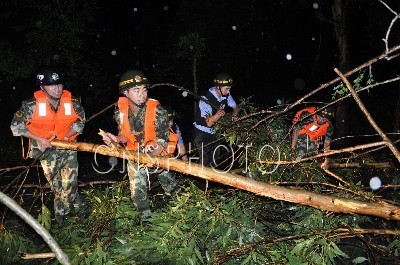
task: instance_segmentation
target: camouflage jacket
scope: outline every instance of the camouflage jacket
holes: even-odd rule
[[[36,98],[32,98],[22,102],[20,109],[15,113],[11,122],[11,126],[10,126],[13,136],[21,136],[26,133],[28,129],[26,125],[28,121],[32,117],[36,107]],[[80,134],[82,133],[86,120],[85,113],[83,108],[80,103],[78,99],[72,97],[72,105],[74,109],[77,114],[82,120],[78,120],[72,125],[72,129],[73,129]],[[43,150],[37,142],[31,139],[31,146],[29,156],[34,158],[37,151],[43,152]]]
[[[167,144],[169,140],[169,129],[167,112],[160,104],[156,108],[156,115],[155,128],[158,145],[159,144],[164,148]],[[145,119],[146,107],[142,107],[144,108],[140,108],[138,114],[135,116],[131,110],[129,110],[129,121],[130,127],[133,133],[136,132],[143,132],[136,136],[137,141],[142,145],[144,138],[144,127]],[[120,112],[118,106],[114,113],[114,118],[118,125],[118,133],[121,134],[120,125]]]

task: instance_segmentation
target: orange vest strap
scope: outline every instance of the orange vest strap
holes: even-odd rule
[[[178,134],[174,132],[172,128],[170,128],[169,131],[170,132],[169,136],[169,140],[166,148],[166,154],[173,154],[175,150],[179,139],[179,135]]]
[[[298,111],[295,116],[293,120],[293,123],[295,123],[300,119],[301,115],[305,112],[309,113],[310,115],[315,114],[316,108],[317,107],[308,107]]]
[[[155,120],[156,122],[156,108],[159,104],[160,103],[156,100],[152,99],[148,99],[146,103],[145,127],[144,142],[145,145],[150,143],[156,139]]]
[[[128,141],[126,146],[128,150],[132,150],[136,151],[138,148],[139,143],[138,142],[136,138],[136,135],[132,133],[129,122],[129,100],[125,97],[120,97],[117,104],[120,112],[120,118],[119,116],[120,121],[119,121],[121,133],[126,137]]]

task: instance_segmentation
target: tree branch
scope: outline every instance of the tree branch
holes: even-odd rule
[[[0,191],[0,201],[13,211],[20,217],[38,233],[48,245],[51,249],[60,263],[64,265],[70,265],[68,257],[61,249],[58,244],[47,230],[35,219],[27,212],[12,199]]]
[[[380,128],[367,110],[365,106],[362,102],[357,93],[351,84],[345,76],[336,68],[334,70],[342,79],[350,91],[352,95],[359,107],[367,118],[372,127],[373,127],[382,138],[385,143],[389,148],[398,160],[399,162],[400,160],[400,153],[399,151],[393,143],[387,136]]]
[[[392,20],[390,24],[386,33],[386,35],[384,39],[383,40],[385,44],[387,54],[389,51],[389,47],[388,40],[392,27],[396,20],[400,18],[400,13],[397,13],[388,6],[384,1],[380,0],[377,0],[381,3],[391,12],[396,16],[392,19]]]
[[[299,99],[292,104],[281,110],[269,115],[258,122],[254,125],[252,127],[249,131],[255,128],[260,124],[266,120],[267,120],[275,116],[285,113],[299,104],[307,98],[308,98],[325,88],[330,86],[341,80],[339,76],[338,78],[332,80],[319,86],[319,87]],[[348,76],[362,69],[371,65],[376,62],[385,58],[390,54],[400,50],[400,45],[396,46],[366,62],[351,70],[344,74]],[[237,120],[240,121],[240,119]]]

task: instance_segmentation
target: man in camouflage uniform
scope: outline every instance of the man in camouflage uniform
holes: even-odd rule
[[[114,135],[109,133],[102,139],[109,146],[112,142],[126,144],[127,150],[150,154],[158,156],[165,155],[173,153],[175,147],[168,151],[168,146],[176,146],[177,140],[171,144],[168,121],[167,111],[154,99],[148,99],[148,80],[141,71],[135,70],[130,70],[121,75],[119,86],[119,92],[125,96],[120,98],[114,116],[119,128],[118,135]],[[128,174],[130,183],[131,197],[134,204],[137,208],[141,219],[148,217],[151,213],[148,195],[148,183],[149,175],[153,173],[156,175],[167,195],[169,195],[176,189],[177,185],[174,174],[166,170],[161,171],[149,168],[132,161],[128,161]]]
[[[315,107],[307,107],[297,112],[293,121],[294,125],[292,136],[292,147],[296,152],[298,156],[297,159],[310,156],[316,155],[321,149],[325,152],[330,150],[330,145],[334,128],[332,122],[334,115],[334,109],[329,107],[325,109],[319,110]],[[325,169],[329,169],[329,160],[326,156],[324,163],[320,166]]]
[[[56,139],[68,141],[73,141],[78,134],[82,133],[85,121],[85,115],[84,110],[78,100],[70,95],[72,94],[63,88],[63,82],[62,77],[59,72],[47,69],[42,71],[37,75],[37,79],[40,90],[36,91],[33,98],[22,102],[22,106],[14,115],[10,127],[14,136],[23,136],[30,139],[30,148],[28,156],[35,159],[39,159],[43,169],[46,178],[54,194],[54,207],[56,220],[60,226],[66,225],[66,217],[74,207],[79,214],[87,214],[87,209],[79,196],[77,179],[78,175],[78,169],[77,152],[70,150],[62,150],[53,148],[50,143],[52,139]]]

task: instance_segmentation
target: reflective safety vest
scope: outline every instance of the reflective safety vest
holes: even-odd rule
[[[118,101],[118,105],[120,114],[120,129],[122,134],[126,137],[128,141],[126,147],[129,150],[137,151],[140,146],[152,146],[156,145],[156,141],[157,139],[155,127],[156,115],[156,108],[160,103],[156,100],[152,99],[148,99],[146,103],[145,123],[144,124],[144,140],[142,144],[138,143],[136,136],[143,132],[138,132],[132,133],[129,121],[129,100],[125,97],[120,97]],[[167,147],[162,151],[161,155],[173,154],[175,150],[178,140],[178,135],[170,129],[169,140]]]
[[[315,114],[316,108],[314,107],[307,107],[297,112],[294,119],[293,118],[293,123],[296,123],[304,112],[308,113],[313,116],[313,122],[303,125],[303,126],[299,131],[299,135],[302,134],[307,134],[309,137],[311,141],[315,141],[319,138],[325,135],[326,135],[328,127],[330,125],[328,121],[323,124],[318,124],[317,119],[317,114]]]
[[[208,102],[205,102],[210,105],[212,109],[211,116],[216,114],[219,109],[221,109],[225,111],[228,109],[228,96],[223,97],[223,101],[218,101],[218,100],[209,90],[201,97],[205,97]],[[206,127],[210,127],[208,126],[207,125],[205,117],[201,117],[201,113],[199,101],[196,105],[196,107],[194,117],[194,122],[198,125]],[[217,109],[214,108],[217,107]]]
[[[57,112],[52,109],[43,90],[34,92],[34,96],[36,100],[36,106],[32,116],[26,123],[28,129],[37,136],[42,137],[48,139],[55,137],[62,140],[67,134],[70,130],[72,125],[79,119],[82,120],[76,113],[73,107],[71,97],[71,93],[65,89],[63,92],[60,99],[60,103]],[[77,137],[78,132],[69,138],[71,140]]]

